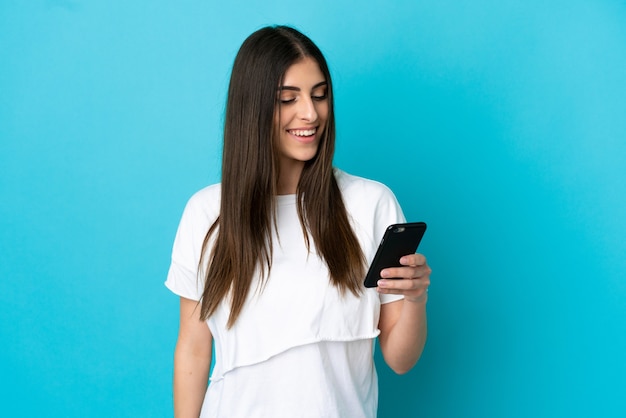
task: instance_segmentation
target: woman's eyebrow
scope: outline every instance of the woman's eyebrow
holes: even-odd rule
[[[292,86],[281,86],[277,89],[280,91],[286,90],[293,91],[300,91],[302,90],[298,87]],[[312,87],[312,90],[316,89],[320,87],[329,84],[325,81],[323,81],[316,84]]]

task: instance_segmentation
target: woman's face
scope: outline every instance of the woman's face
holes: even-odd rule
[[[327,82],[316,61],[307,57],[291,65],[286,71],[283,82],[278,91],[278,109],[276,121],[278,130],[278,142],[280,157],[281,171],[288,171],[292,168],[302,168],[305,162],[314,158],[317,153],[321,137],[328,117],[329,107]]]

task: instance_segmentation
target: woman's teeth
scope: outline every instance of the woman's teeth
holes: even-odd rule
[[[315,134],[316,130],[317,129],[310,129],[308,130],[290,130],[289,132],[294,135],[299,136],[310,136]]]

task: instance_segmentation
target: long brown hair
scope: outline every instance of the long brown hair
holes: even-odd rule
[[[331,78],[326,61],[320,50],[309,38],[293,28],[282,26],[261,28],[244,41],[235,59],[230,80],[225,120],[222,170],[220,215],[208,231],[203,244],[200,268],[201,273],[207,256],[204,288],[201,304],[201,318],[206,319],[212,315],[225,297],[230,297],[230,314],[227,326],[231,327],[236,321],[243,307],[257,269],[265,281],[272,265],[272,228],[275,224],[275,200],[279,170],[274,118],[277,107],[277,89],[289,67],[307,56],[316,61],[328,84],[328,116],[316,157],[305,163],[297,189],[298,214],[309,251],[311,237],[317,251],[328,266],[332,283],[343,292],[350,291],[358,296],[361,290],[361,280],[364,274],[364,255],[350,224],[344,203],[332,167],[335,142],[335,127]],[[212,234],[216,234],[212,248],[209,244]]]

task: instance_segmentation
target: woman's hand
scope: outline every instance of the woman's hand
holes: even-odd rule
[[[378,287],[378,292],[388,294],[401,294],[405,296],[405,301],[418,303],[427,301],[427,293],[430,282],[430,278],[431,270],[427,263],[426,258],[420,254],[412,254],[401,257],[400,261],[402,267],[388,268],[381,270],[381,280],[377,281]]]

